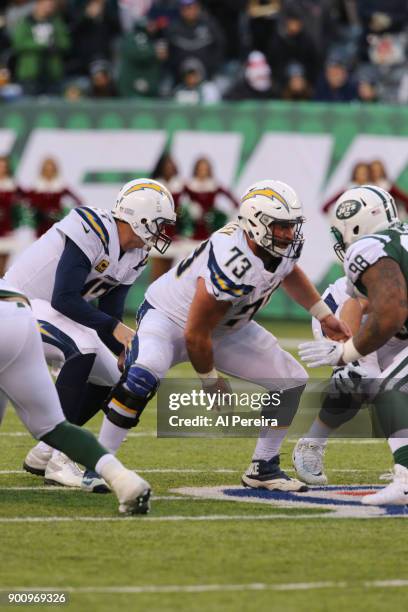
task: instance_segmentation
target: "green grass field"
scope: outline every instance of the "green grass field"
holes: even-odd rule
[[[255,439],[156,439],[155,434],[155,411],[152,405],[121,449],[118,457],[149,480],[154,491],[151,514],[146,517],[119,518],[114,495],[99,496],[58,488],[43,488],[42,480],[23,472],[21,466],[26,453],[33,444],[12,410],[8,410],[0,432],[0,526],[1,558],[0,585],[3,590],[17,588],[56,588],[69,591],[68,609],[98,611],[245,611],[321,612],[404,611],[407,607],[408,571],[405,564],[407,539],[404,533],[407,523],[401,518],[339,519],[327,518],[324,509],[282,509],[266,504],[192,498],[174,492],[178,487],[239,485],[241,473],[250,461]],[[327,466],[331,484],[378,483],[379,475],[391,466],[391,457],[384,442],[366,443],[335,440],[327,450]],[[310,336],[306,325],[273,325],[277,337],[293,338]],[[294,440],[285,443],[282,455],[282,467],[291,468],[290,457]],[[174,376],[188,375],[189,367],[182,366],[169,373]],[[89,427],[97,433],[100,420],[98,416]]]

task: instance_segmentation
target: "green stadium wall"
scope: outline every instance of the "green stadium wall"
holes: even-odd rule
[[[169,150],[190,167],[200,151],[215,157],[217,176],[222,183],[240,193],[244,185],[267,176],[291,182],[305,201],[306,216],[309,220],[307,240],[310,252],[306,259],[306,269],[321,290],[341,275],[341,267],[335,263],[328,247],[327,222],[320,213],[321,203],[347,185],[352,166],[358,161],[369,161],[378,157],[385,163],[391,179],[408,192],[408,107],[352,104],[290,103],[279,102],[222,104],[204,107],[187,107],[160,101],[92,101],[81,102],[45,101],[25,102],[0,106],[0,154],[10,154],[19,179],[23,184],[31,181],[44,153],[55,154],[61,165],[67,182],[84,197],[87,204],[109,206],[115,189],[126,180],[147,174],[153,167],[163,149]],[[304,318],[307,314],[289,300],[283,292],[278,291],[260,316],[290,319]],[[148,269],[130,295],[127,306],[133,312],[141,300],[149,277]],[[105,163],[101,163],[101,152],[92,144],[95,134],[106,135],[106,144],[102,146]],[[81,155],[82,143],[91,147],[86,159],[79,168],[77,158]],[[75,134],[77,144],[67,148],[68,134]],[[53,150],[46,150],[47,143],[54,143]]]

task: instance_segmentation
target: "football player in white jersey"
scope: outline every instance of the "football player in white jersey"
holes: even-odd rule
[[[408,225],[399,222],[395,202],[389,193],[376,186],[366,185],[346,191],[338,200],[334,209],[332,229],[337,241],[334,249],[344,260],[344,266],[350,289],[368,300],[368,316],[355,334],[345,343],[323,339],[300,345],[300,356],[310,367],[347,364],[382,348],[390,341],[401,341],[400,350],[395,352],[392,361],[381,373],[374,399],[376,416],[389,443],[395,462],[393,483],[374,494],[365,496],[361,503],[373,505],[397,504],[405,506],[408,502],[408,419],[407,400],[408,342],[407,337],[408,301],[407,292],[408,270]]]
[[[297,265],[303,244],[302,226],[304,221],[301,203],[291,187],[279,181],[267,180],[251,186],[242,197],[238,220],[216,232],[187,258],[153,283],[148,289],[138,313],[138,332],[133,342],[131,363],[110,399],[99,439],[113,452],[117,451],[129,428],[136,426],[143,410],[156,391],[160,381],[171,366],[189,360],[206,390],[225,392],[226,382],[220,376],[219,371],[249,381],[271,380],[269,391],[273,389],[273,379],[280,379],[278,384],[284,384],[285,394],[295,399],[293,417],[307,378],[306,372],[290,354],[282,350],[274,336],[251,319],[268,301],[280,284],[289,295],[320,320],[326,333],[343,338],[347,336],[345,328],[333,315],[312,284]],[[307,489],[304,484],[287,476],[279,467],[279,451],[287,428],[265,427],[261,431],[251,465],[243,477],[243,483],[248,487],[298,491]]]
[[[145,514],[149,508],[150,487],[147,482],[126,468],[111,454],[99,444],[91,433],[67,422],[64,416],[55,387],[50,376],[44,356],[40,334],[28,300],[24,295],[4,281],[0,279],[0,334],[1,338],[0,351],[0,387],[13,404],[19,417],[33,436],[62,451],[74,460],[93,470],[97,469],[117,495],[120,503],[119,509],[120,513],[130,513]]]
[[[96,413],[112,387],[119,381],[120,374],[116,357],[133,338],[135,332],[121,322],[127,293],[147,262],[151,246],[163,253],[172,241],[164,232],[165,225],[174,223],[176,218],[173,199],[169,191],[158,182],[146,178],[128,182],[121,190],[112,211],[85,207],[76,208],[49,230],[20,256],[6,274],[6,280],[30,299],[34,314],[39,322],[45,354],[48,363],[61,369],[56,385],[64,413],[70,422],[81,426]],[[81,487],[82,472],[61,453],[52,452],[52,448],[41,442],[27,455],[24,466],[27,471],[45,476],[46,482]],[[92,473],[88,474],[89,482],[95,487]],[[101,492],[106,490],[104,483],[100,482]],[[98,308],[91,303],[98,299]]]

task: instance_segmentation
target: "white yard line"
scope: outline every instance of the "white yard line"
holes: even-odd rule
[[[21,470],[0,470],[0,475],[18,474],[21,474],[26,473],[25,471],[20,469]]]
[[[81,491],[81,489],[72,487],[56,486],[13,486],[7,487],[0,487],[0,491],[24,491],[57,492],[76,492]],[[183,500],[193,501],[202,500],[202,498],[198,497],[179,495],[162,495],[155,496],[154,494],[151,498],[152,501],[173,500]]]
[[[363,444],[361,445],[370,444],[385,444],[385,439],[359,438],[334,438],[329,440],[329,444]],[[127,438],[150,437],[157,437],[157,431],[143,431],[141,432],[130,432],[127,434]],[[27,432],[0,432],[0,437],[33,437]],[[290,437],[286,441],[290,443],[296,443],[299,438]],[[96,435],[100,432],[95,430],[89,430]],[[221,440],[225,438],[218,438]]]
[[[158,474],[234,474],[241,473],[243,469],[231,469],[227,468],[211,469],[189,469],[167,468],[131,468],[138,473],[151,474],[157,473]],[[330,468],[325,470],[326,472],[335,473],[377,473],[379,470],[372,468],[363,468],[359,469],[345,468]],[[29,474],[24,470],[0,470],[0,475],[23,474]],[[294,473],[296,471],[292,468],[287,468],[286,472]],[[50,487],[54,489],[59,487]],[[46,487],[40,487],[43,489]]]
[[[374,444],[383,444],[387,441],[384,439],[362,438],[330,438],[328,442],[329,445],[336,444],[355,444],[359,445]],[[290,437],[284,441],[291,443],[296,443],[299,438]]]
[[[284,337],[279,339],[278,338],[279,345],[286,350],[297,349],[299,345],[305,342],[309,342],[314,339],[310,338],[288,338]]]
[[[139,432],[129,432],[126,437],[133,437],[137,438],[140,437],[157,437],[157,431],[143,431]],[[31,434],[29,432],[21,431],[15,432],[0,432],[0,437],[28,437],[32,438]],[[88,429],[95,435],[99,435],[99,430]],[[36,441],[33,438],[33,443]]]
[[[34,592],[64,592],[76,594],[147,594],[196,593],[258,591],[274,591],[281,592],[317,590],[322,589],[334,589],[339,590],[361,588],[365,589],[388,588],[408,588],[408,580],[404,579],[389,580],[357,581],[356,582],[340,581],[303,582],[293,583],[279,583],[275,584],[261,583],[233,584],[204,584],[182,585],[151,585],[129,586],[95,586],[81,587],[63,586],[57,587],[53,586],[33,587],[1,587],[0,592],[23,592],[27,591]]]
[[[238,521],[246,521],[284,519],[288,520],[297,519],[308,519],[312,518],[320,520],[323,517],[333,518],[334,514],[328,513],[326,514],[320,513],[318,514],[299,514],[294,515],[282,514],[258,515],[199,515],[195,516],[185,515],[168,515],[151,517],[119,516],[106,517],[94,516],[77,516],[63,517],[59,516],[37,517],[0,517],[0,524],[23,523],[40,523],[103,522],[136,521],[141,520],[145,523],[166,522],[178,522],[182,521],[195,522]]]

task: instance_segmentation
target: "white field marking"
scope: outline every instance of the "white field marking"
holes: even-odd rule
[[[305,342],[309,342],[314,339],[308,338],[288,338],[284,337],[278,339],[278,342],[281,347],[285,349],[297,349],[299,345]]]
[[[62,492],[78,492],[82,493],[81,489],[79,488],[60,486],[13,486],[7,487],[0,487],[0,491],[31,491]],[[202,498],[191,496],[191,497],[179,495],[171,495],[155,496],[153,495],[150,499],[154,501],[158,501],[169,500],[169,501],[178,500],[185,501],[183,500],[196,501],[202,499]]]
[[[242,469],[231,469],[227,468],[211,469],[189,469],[167,468],[132,468],[134,472],[149,474],[149,473],[166,474],[180,473],[181,474],[234,474],[241,473]],[[372,468],[350,469],[352,468],[330,468],[325,470],[326,472],[339,473],[377,473],[379,470]],[[0,475],[21,474],[29,474],[24,470],[0,470]],[[287,468],[285,472],[295,473],[294,468]],[[42,478],[39,475],[38,478]]]
[[[140,437],[157,437],[157,431],[144,431],[140,432],[129,432],[126,437],[133,437],[137,438]],[[32,438],[31,434],[29,432],[20,431],[16,432],[0,432],[0,436],[5,437],[28,437]],[[89,429],[89,431],[95,435],[99,435],[99,430],[95,430]],[[36,441],[33,438],[33,443]]]
[[[386,439],[356,438],[332,438],[334,439],[329,439],[328,443],[329,445],[336,444],[355,444],[359,445],[359,444],[363,445],[368,444],[382,444],[386,442]],[[300,439],[291,437],[284,441],[291,443],[295,443]]]
[[[17,431],[15,432],[0,432],[0,436],[5,437],[24,437],[28,436],[32,437],[28,432],[24,431]]]
[[[0,475],[18,474],[21,474],[26,473],[25,470],[21,470],[22,469],[18,470],[0,470]]]
[[[102,594],[135,594],[190,593],[225,592],[238,591],[298,591],[323,589],[388,588],[408,588],[408,579],[395,579],[393,580],[381,580],[350,582],[342,581],[306,582],[273,584],[263,583],[229,584],[161,585],[119,586],[102,586],[74,587],[62,585],[58,587],[52,586],[34,587],[0,587],[0,592],[19,592],[32,591],[39,592],[62,591],[81,594],[89,593]]]
[[[320,520],[323,517],[331,518],[335,514],[327,513],[316,513],[314,514],[298,514],[294,515],[284,514],[256,515],[199,515],[195,516],[183,515],[173,515],[153,517],[117,516],[108,517],[88,516],[60,517],[62,516],[34,517],[0,517],[0,524],[4,523],[8,524],[13,523],[52,523],[56,522],[60,523],[67,522],[109,522],[132,521],[143,520],[144,523],[157,522],[175,522],[186,521],[190,522],[239,521],[269,520],[280,519],[292,520],[293,519],[308,519],[312,518]]]
[[[370,444],[382,444],[387,441],[382,439],[342,438],[334,438],[329,440],[329,444],[363,444],[361,445]],[[127,434],[127,438],[150,437],[157,437],[157,431],[144,431],[142,432],[130,432]],[[33,437],[28,432],[0,432],[0,436],[9,437],[23,437],[21,436]],[[286,439],[286,442],[295,443],[300,439],[298,438],[291,437]],[[100,430],[88,430],[97,435]]]

